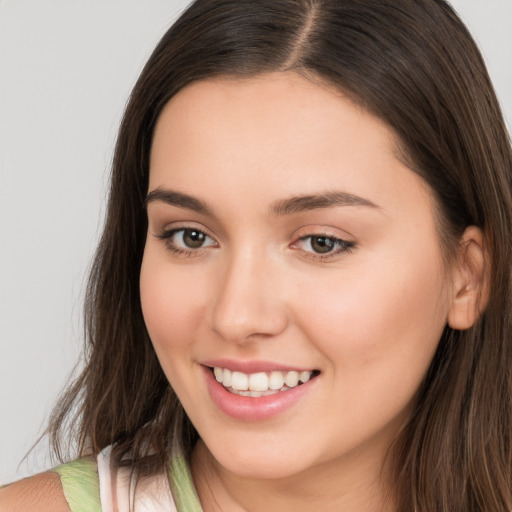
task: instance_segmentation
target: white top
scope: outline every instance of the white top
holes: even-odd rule
[[[106,447],[97,457],[101,504],[103,512],[178,512],[170,488],[168,479],[165,474],[160,474],[148,479],[140,480],[136,488],[130,476],[131,471],[129,467],[112,470],[110,462],[111,458],[111,447]]]

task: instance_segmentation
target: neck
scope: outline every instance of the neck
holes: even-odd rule
[[[267,479],[243,477],[228,471],[217,462],[200,439],[193,451],[191,463],[192,476],[201,502],[205,512],[229,511],[234,512],[260,511],[271,512],[296,512],[309,511],[318,509],[324,512],[390,512],[394,509],[385,499],[386,494],[382,480],[383,472],[380,466],[355,454],[342,460],[318,465],[300,473],[288,477],[276,479]]]

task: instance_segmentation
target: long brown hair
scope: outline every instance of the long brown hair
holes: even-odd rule
[[[417,397],[415,410],[392,450],[394,497],[400,511],[434,512],[503,511],[512,509],[512,158],[510,140],[481,55],[463,23],[444,0],[198,0],[192,3],[161,40],[145,67],[129,99],[116,146],[104,232],[92,267],[86,300],[86,367],[55,408],[49,430],[55,452],[61,457],[71,430],[78,454],[95,453],[112,444],[117,459],[128,460],[140,474],[160,471],[171,453],[178,450],[188,455],[198,436],[159,366],[142,318],[138,283],[147,227],[144,203],[148,185],[150,147],[156,122],[165,104],[188,83],[216,76],[252,76],[270,71],[291,70],[332,83],[365,109],[384,120],[395,131],[409,165],[429,183],[437,203],[440,238],[447,255],[451,255],[463,230],[471,224],[482,228],[490,256],[490,296],[486,310],[473,328],[462,332],[446,328],[432,364]]]

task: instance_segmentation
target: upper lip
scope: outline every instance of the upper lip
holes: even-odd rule
[[[284,372],[295,371],[299,372],[306,371],[312,371],[315,369],[310,367],[295,366],[287,364],[282,364],[277,362],[260,360],[247,361],[228,359],[217,359],[213,360],[200,361],[200,364],[211,368],[216,367],[249,374],[261,372],[281,371]]]

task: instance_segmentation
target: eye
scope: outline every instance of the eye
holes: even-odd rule
[[[164,240],[169,250],[176,253],[190,253],[208,247],[217,246],[216,242],[209,236],[201,230],[194,228],[179,228],[167,230],[158,235],[157,238]]]
[[[203,232],[196,229],[182,229],[174,232],[173,240],[175,244],[179,246],[184,248],[197,249],[202,247],[205,245],[211,245],[208,243],[214,241]]]
[[[323,236],[310,236],[306,239],[308,244],[314,252],[321,254],[325,254],[333,251],[336,247],[336,240],[332,238]]]
[[[316,235],[308,235],[300,238],[299,241],[294,244],[295,248],[298,248],[305,252],[310,254],[310,257],[318,258],[334,256],[341,253],[350,251],[355,245],[356,243],[334,237],[321,234]]]

